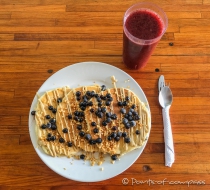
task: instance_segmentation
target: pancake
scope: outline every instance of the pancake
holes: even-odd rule
[[[87,122],[87,119],[90,115],[90,110],[93,109],[95,110],[98,106],[99,102],[98,100],[97,94],[101,92],[101,87],[96,85],[96,86],[79,87],[71,90],[68,94],[63,100],[61,104],[59,104],[56,116],[58,131],[62,137],[66,142],[71,142],[76,147],[80,148],[85,151],[90,152],[100,152],[100,150],[95,142],[96,141],[92,141],[95,137],[89,122]],[[100,126],[100,123],[96,124]]]
[[[65,141],[69,141],[77,147],[87,152],[98,152],[106,154],[107,153],[111,155],[122,155],[142,146],[145,141],[150,128],[150,114],[145,105],[131,90],[123,88],[117,88],[117,87],[101,91],[101,87],[96,85],[97,86],[89,86],[76,88],[71,90],[58,107],[58,111],[56,115],[58,130],[60,134]],[[89,92],[94,92],[95,96],[89,96]],[[83,107],[84,97],[86,102],[85,108]],[[77,91],[81,95],[77,97]],[[123,103],[121,106],[119,102]],[[67,117],[70,116],[70,119]]]
[[[46,153],[52,156],[59,156],[63,155],[69,157],[73,157],[80,159],[90,160],[92,166],[97,162],[100,166],[104,160],[103,155],[109,154],[112,162],[121,156],[135,149],[140,148],[144,145],[145,142],[151,127],[151,117],[146,105],[139,98],[134,92],[126,88],[117,88],[115,78],[111,77],[114,88],[106,89],[105,85],[99,86],[100,85],[84,86],[71,89],[65,87],[46,92],[43,96],[38,99],[35,117],[36,123],[36,132],[38,139],[38,143]]]
[[[102,142],[100,144],[96,143],[96,145],[99,149],[100,152],[107,153],[111,155],[122,155],[133,150],[142,146],[145,140],[146,136],[149,131],[150,127],[150,115],[144,103],[143,104],[140,100],[131,90],[123,88],[112,88],[100,93],[104,99],[102,102],[102,106],[95,109],[95,112],[91,113],[89,110],[85,111],[86,122],[90,127],[89,135],[91,135],[92,139],[97,141],[98,137],[102,139]],[[95,127],[91,127],[91,122],[95,122],[97,124]],[[100,119],[97,112],[102,112],[103,115]],[[106,105],[107,100],[112,100],[109,106]],[[95,129],[97,129],[98,133],[94,133]],[[121,103],[125,105],[117,105]]]
[[[54,157],[54,156],[58,156],[63,155],[70,157],[72,155],[73,155],[78,152],[78,148],[70,144],[62,142],[61,136],[60,135],[57,130],[57,126],[56,117],[57,107],[62,101],[65,96],[69,93],[70,89],[68,87],[64,87],[62,88],[58,88],[54,90],[45,92],[38,100],[37,106],[35,110],[36,132],[38,143],[39,146],[43,149],[45,153],[50,155]]]

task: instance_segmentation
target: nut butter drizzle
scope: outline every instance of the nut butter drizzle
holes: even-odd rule
[[[147,132],[148,134],[149,128],[149,117],[146,116],[149,114],[146,109],[144,104],[139,100],[139,98],[133,95],[132,97],[131,95],[131,91],[127,89],[128,93],[128,96],[132,98],[131,101],[133,103],[136,105],[137,103],[136,99],[138,99],[138,103],[137,107],[138,113],[140,117],[140,122],[139,120],[136,124],[136,130],[140,130],[140,136],[136,135],[134,135],[135,131],[134,131],[133,127],[128,130],[128,133],[130,137],[131,141],[130,140],[130,145],[133,146],[137,145],[138,146],[142,146],[142,145],[145,140]],[[117,96],[117,100],[119,101],[119,97],[117,88],[116,83],[117,81],[113,75],[111,78],[111,79],[115,89],[115,92]],[[125,101],[125,90],[124,88],[120,88],[120,95],[121,101]],[[126,151],[128,148],[128,144],[123,141],[123,145]],[[143,107],[145,112],[147,112],[147,114],[143,114],[142,107]],[[122,113],[121,115],[121,122],[122,120]]]
[[[63,101],[65,102],[66,107],[59,105],[60,109],[57,113],[60,119],[61,129],[60,133],[65,127],[68,129],[68,134],[63,134],[60,136],[64,136],[65,141],[70,140],[71,142],[74,141],[74,148],[80,147],[84,146],[86,157],[85,159],[90,160],[92,166],[97,162],[99,166],[104,160],[104,152],[100,151],[107,150],[113,150],[113,153],[119,150],[120,154],[125,153],[133,148],[139,148],[135,146],[141,146],[145,140],[145,137],[149,130],[149,124],[150,120],[147,110],[145,106],[130,90],[123,88],[117,88],[116,83],[117,81],[113,75],[111,78],[115,91],[117,101],[123,101],[127,100],[126,95],[130,98],[128,105],[128,109],[132,104],[136,104],[136,110],[140,116],[140,120],[136,122],[136,126],[126,129],[122,123],[123,118],[123,114],[121,112],[117,113],[117,120],[114,119],[104,127],[101,126],[102,121],[105,117],[100,118],[94,115],[88,110],[89,119],[84,118],[82,125],[84,130],[92,134],[91,131],[90,121],[96,120],[96,125],[95,127],[99,129],[99,132],[93,136],[98,136],[103,139],[102,143],[95,145],[91,145],[83,138],[76,134],[74,122],[75,124],[79,123],[72,119],[68,119],[65,110],[67,110],[67,113],[73,115],[73,109],[80,110],[79,105],[79,101],[76,100],[75,89],[71,89],[73,90],[67,94],[66,87],[62,88],[64,95]],[[56,142],[47,142],[47,147],[51,155],[55,156],[56,153],[71,156],[71,152],[68,146],[63,146],[63,143],[59,143],[56,139]],[[121,137],[119,141],[107,141],[107,137],[110,132],[113,125],[117,125],[117,130],[121,132],[126,132],[130,138],[130,143],[126,143]],[[116,111],[114,108],[113,102],[112,100],[110,106],[105,105],[106,109],[110,111],[112,115]],[[90,107],[96,109],[98,108],[96,98],[91,98],[94,105]],[[60,98],[57,89],[53,93],[53,100]],[[93,91],[99,93],[103,96],[105,92],[101,91],[100,87],[96,85],[98,89]],[[84,96],[88,89],[87,87],[81,87],[82,93]],[[48,103],[52,104],[50,97],[46,92]],[[40,106],[44,113],[45,116],[46,114],[41,101]],[[93,151],[97,149],[98,157],[95,156]],[[139,135],[134,134],[136,130],[140,131]],[[112,94],[109,88],[106,92]],[[52,146],[56,144],[55,143],[60,145],[56,146]],[[70,101],[71,94],[73,98],[72,97]],[[101,145],[105,146],[105,149]],[[85,150],[91,150],[89,152]]]
[[[66,108],[64,109],[67,109],[68,113],[69,114],[73,115],[72,114],[71,108],[68,97],[67,96],[66,87],[65,89],[65,97],[64,95],[65,100],[64,100],[66,104]],[[69,131],[68,134],[68,135],[70,142],[74,141],[74,145],[75,143],[75,138],[72,139],[70,132],[74,133],[73,134],[73,136],[74,138],[74,134],[75,135],[73,126],[72,121],[71,119],[70,121],[71,130],[69,130],[70,128],[68,125],[68,130]],[[67,117],[64,113],[64,119],[67,120],[68,114]],[[67,122],[66,120],[67,126],[68,124],[68,120]]]
[[[43,130],[38,129],[39,132],[38,135],[40,138],[40,144],[46,152],[47,152],[52,156],[58,156],[63,154],[67,156],[69,156],[71,152],[65,145],[58,142],[58,139],[52,142],[49,142],[45,140],[46,136],[46,133],[49,132],[53,133],[53,135],[57,136],[58,138],[59,134],[56,129],[55,131]],[[45,116],[46,114],[46,112],[44,108],[46,106],[53,105],[53,101],[57,107],[56,101],[58,98],[62,98],[66,96],[67,95],[67,91],[66,87],[63,87],[61,91],[61,89],[57,89],[46,93],[42,98],[46,97],[47,101],[46,105],[44,105],[40,97],[39,102],[40,106],[44,114]],[[50,115],[52,119],[52,116],[53,115],[50,111],[49,115]],[[48,94],[51,93],[52,95],[52,97]],[[39,123],[41,123],[40,119],[39,118]],[[45,118],[43,115],[42,118]],[[58,114],[60,114],[59,112]],[[62,113],[63,115],[63,112]]]

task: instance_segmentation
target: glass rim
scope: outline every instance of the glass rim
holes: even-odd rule
[[[134,4],[126,10],[125,15],[124,13],[123,24],[123,30],[125,31],[125,35],[129,34],[129,35],[131,39],[134,43],[147,44],[151,44],[156,42],[161,39],[161,38],[164,34],[167,29],[168,25],[168,19],[166,14],[163,10],[163,9],[156,5],[156,4],[148,2],[141,2]],[[158,9],[161,13],[162,12],[165,19],[165,23],[164,21],[161,17],[162,22],[163,20],[164,27],[163,31],[161,33],[158,37],[151,39],[147,39],[149,40],[138,38],[134,36],[129,32],[125,26],[125,23],[127,19],[130,14],[127,17],[126,14],[134,7],[138,5],[151,5]],[[142,7],[142,9],[145,9],[150,10],[155,13],[159,16],[160,16],[157,12],[151,9]],[[140,7],[139,9],[141,9]],[[138,10],[137,8],[136,10]],[[134,12],[133,10],[132,12]]]

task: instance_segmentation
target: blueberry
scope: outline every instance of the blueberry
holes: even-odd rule
[[[67,142],[67,146],[70,147],[74,146],[73,145],[73,143],[71,142]]]
[[[54,118],[52,118],[48,121],[52,124],[56,123],[56,119]]]
[[[72,115],[70,114],[68,114],[68,119],[72,119]]]
[[[100,97],[97,97],[97,101],[100,102],[102,101]]]
[[[74,116],[74,120],[77,121],[79,121],[79,117],[78,116]]]
[[[55,141],[56,140],[56,136],[52,136],[50,137],[51,141]]]
[[[124,140],[125,143],[130,143],[130,138],[129,137],[125,137]]]
[[[79,114],[80,117],[84,117],[85,115],[83,111],[80,111]]]
[[[117,133],[115,132],[113,132],[109,135],[113,138],[115,138],[117,135]]]
[[[107,126],[107,122],[105,121],[103,121],[102,124],[103,126]]]
[[[130,116],[132,116],[132,112],[129,111],[128,114]]]
[[[93,106],[93,102],[91,101],[90,100],[87,104],[87,106]]]
[[[99,144],[102,142],[102,139],[100,138],[98,138],[94,141]]]
[[[131,117],[130,115],[128,118],[129,121],[132,121],[133,119],[132,115]]]
[[[81,92],[79,91],[77,91],[76,94],[77,97],[81,95]]]
[[[97,94],[94,95],[95,99],[96,98],[100,96]]]
[[[113,125],[112,130],[116,131],[114,130],[117,130],[117,128],[118,127],[114,126]]]
[[[95,96],[95,92],[93,91],[91,91],[90,96],[93,97]]]
[[[62,102],[62,98],[58,98],[57,101],[58,104]]]
[[[121,107],[120,111],[123,115],[124,114],[126,113],[126,109],[122,108]]]
[[[132,116],[135,116],[139,114],[135,111],[131,113],[134,115]]]
[[[127,102],[125,101],[123,101],[122,105],[125,106],[127,106]]]
[[[83,111],[85,111],[86,107],[85,106],[81,106],[80,109]]]
[[[83,122],[83,118],[78,118],[78,120],[80,123]]]
[[[80,130],[82,129],[82,125],[77,125],[77,129]]]
[[[98,128],[94,128],[93,131],[94,133],[98,133],[99,131],[99,129]]]
[[[104,117],[103,116],[103,113],[101,112],[100,112],[96,115],[100,118]]]
[[[127,118],[123,118],[123,124],[124,124],[128,123],[128,119]]]
[[[92,139],[90,141],[89,139],[89,144],[93,145],[96,144],[96,141]]]
[[[132,127],[136,126],[136,122],[135,121],[131,121],[130,124],[131,128]]]
[[[102,102],[98,102],[98,107],[101,107],[102,106]]]
[[[46,129],[48,127],[44,124],[42,125],[41,126],[42,129]]]
[[[111,158],[113,160],[117,160],[117,155],[112,155]]]
[[[129,111],[129,112],[133,113],[135,110],[131,108]]]
[[[101,91],[105,91],[106,90],[106,86],[104,85],[101,86]]]
[[[112,120],[116,120],[117,119],[117,115],[116,114],[112,114],[111,117]]]
[[[111,122],[111,118],[109,116],[106,120],[107,123],[110,123]]]
[[[100,95],[100,97],[102,100],[106,100],[106,96]]]
[[[134,118],[134,120],[138,121],[139,119],[140,121],[140,116],[139,115],[135,115]]]
[[[92,107],[90,110],[91,113],[94,113],[94,109]]]
[[[51,118],[50,115],[46,115],[45,117],[46,119],[50,119]]]
[[[87,96],[91,96],[91,92],[89,91],[87,91],[86,94]]]
[[[87,103],[83,101],[84,102],[80,102],[79,105],[80,109],[82,107],[86,107],[87,105]]]
[[[111,104],[111,102],[110,101],[106,101],[105,104],[106,106],[110,106]]]
[[[134,104],[130,107],[133,109],[137,108],[136,107],[136,105]]]
[[[106,101],[111,101],[109,102],[113,101],[113,98],[111,97],[106,99],[108,100]]]
[[[48,133],[47,137],[51,137],[52,136],[51,133]]]
[[[54,124],[52,124],[51,127],[52,130],[56,130],[57,128],[58,127]]]
[[[99,108],[98,107],[97,112],[101,112],[101,108]]]
[[[85,139],[89,141],[92,139],[91,135],[89,134],[85,134]]]
[[[135,133],[138,135],[140,134],[140,131],[138,130],[137,129]]]
[[[83,98],[83,102],[88,102],[88,99],[86,95],[85,95],[81,98]]]
[[[125,125],[125,128],[128,129],[130,128],[130,123],[128,121]]]
[[[124,118],[128,119],[129,115],[127,113],[126,115],[125,113]]]
[[[96,122],[91,122],[91,126],[96,126]]]
[[[64,133],[68,133],[68,129],[66,128],[65,128],[61,131]]]
[[[75,116],[79,116],[79,111],[75,111],[74,114]]]
[[[80,159],[83,159],[81,160],[85,159],[85,155],[83,154],[81,154],[80,157]]]
[[[56,108],[53,108],[52,113],[56,114],[57,110]]]
[[[125,133],[124,131],[122,134],[122,137],[126,137],[127,135],[126,131]]]
[[[111,98],[111,94],[109,93],[107,93],[106,96],[107,98]]]
[[[49,106],[48,108],[49,110],[53,110],[53,106]]]
[[[76,97],[76,100],[79,101],[81,100],[81,97]]]
[[[125,98],[126,101],[129,101],[130,99],[129,95],[128,97],[127,95]]]
[[[113,137],[109,136],[107,138],[109,141],[113,139],[111,138]]]
[[[117,104],[117,105],[121,107],[122,105],[123,107],[123,103],[119,101]]]
[[[60,136],[59,141],[60,143],[64,143],[66,141],[61,137]]]
[[[46,126],[48,126],[46,127],[50,129],[52,125],[49,121]]]
[[[118,137],[117,135],[114,139],[115,141],[119,141],[120,139],[119,135]]]
[[[36,113],[36,111],[33,111],[32,110],[31,115],[35,115]]]
[[[84,131],[80,131],[79,133],[80,137],[84,137],[85,136],[85,132]]]
[[[119,132],[118,130],[117,135],[119,137],[123,136],[122,135],[122,132]]]
[[[102,113],[105,113],[106,111],[106,107],[102,107],[101,110]]]
[[[47,141],[51,141],[51,138],[49,137],[47,137]]]
[[[106,115],[107,118],[111,117],[111,113],[109,112],[107,112]]]

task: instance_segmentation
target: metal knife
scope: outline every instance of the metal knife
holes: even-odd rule
[[[159,91],[159,93],[164,86],[165,86],[165,82],[164,77],[162,74],[159,78],[158,86]]]

